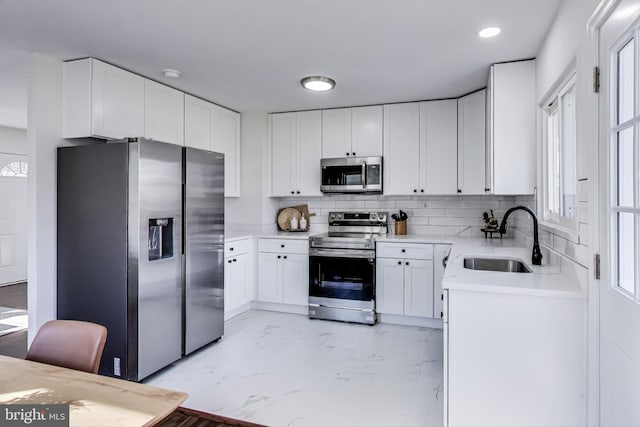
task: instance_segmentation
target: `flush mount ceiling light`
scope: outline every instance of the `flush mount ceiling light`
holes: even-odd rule
[[[308,90],[321,92],[330,90],[335,87],[336,83],[333,79],[327,77],[321,76],[309,76],[301,79],[301,85]]]
[[[489,27],[482,29],[477,35],[483,38],[489,38],[497,36],[501,31],[501,29],[497,27]]]
[[[178,78],[181,76],[181,72],[177,70],[173,69],[164,69],[163,72],[164,76],[168,78]]]

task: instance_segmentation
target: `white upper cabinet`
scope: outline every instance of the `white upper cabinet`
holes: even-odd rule
[[[230,110],[214,105],[212,107],[212,151],[224,153],[225,157],[225,196],[230,197],[240,197],[240,137],[240,114]]]
[[[371,106],[369,107],[362,107],[322,110],[322,158],[382,156],[382,140],[383,106]]]
[[[240,197],[240,114],[192,96],[185,94],[184,121],[184,146],[218,152],[225,154],[225,197]]]
[[[484,89],[458,99],[458,188],[460,193],[466,195],[475,195],[484,194],[489,191],[485,181],[486,130],[485,125],[486,91]]]
[[[385,195],[408,195],[418,193],[420,184],[420,108],[419,103],[398,104],[384,105],[384,148],[383,191]]]
[[[383,152],[383,108],[380,104],[379,106],[357,107],[351,109],[351,139],[352,153],[359,157],[378,156],[382,156]]]
[[[320,111],[306,111],[308,112],[271,114],[271,173],[272,177],[271,190],[271,196],[277,197],[294,196],[314,196],[321,195],[320,188],[321,171],[320,166],[321,151],[322,117]]]
[[[415,103],[384,105],[384,194],[389,195],[442,194],[456,194],[457,187],[457,105],[455,100],[446,100]]]
[[[185,104],[184,133],[184,146],[207,150],[212,150],[213,144],[213,137],[212,133],[213,127],[213,104],[187,94],[185,94],[184,99]]]
[[[352,156],[352,136],[351,129],[352,121],[351,108],[341,108],[343,109],[322,110],[322,158],[330,158]]]
[[[179,145],[183,145],[184,139],[184,93],[164,85],[145,79],[145,93],[144,136],[150,139]]]
[[[534,193],[536,170],[536,132],[535,71],[535,59],[494,65],[490,68],[488,103],[490,111],[487,112],[488,124],[488,150],[490,169],[488,189],[494,194],[512,195]]]
[[[421,164],[425,165],[421,174],[420,192],[435,195],[457,194],[457,170],[456,166],[458,153],[457,132],[457,100],[443,100],[424,102],[420,103],[420,110]]]
[[[118,139],[128,137],[139,137],[144,135],[145,125],[145,79],[139,76],[92,58],[64,63],[63,90],[63,137],[70,138],[95,137],[109,139]]]

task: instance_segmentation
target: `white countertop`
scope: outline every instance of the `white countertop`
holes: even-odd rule
[[[442,235],[399,235],[389,234],[376,240],[379,243],[408,243],[451,244],[452,248],[443,280],[443,289],[504,293],[569,298],[586,298],[586,294],[579,284],[562,273],[559,265],[532,266],[531,261],[532,248],[520,246],[517,240],[507,239]],[[225,242],[231,242],[250,237],[265,238],[283,238],[305,240],[316,234],[326,232],[326,228],[316,227],[307,232],[280,232],[274,224],[257,226],[229,225],[225,228]],[[475,257],[517,258],[531,268],[532,273],[515,273],[486,271],[465,269],[463,265],[464,257]],[[434,259],[435,263],[443,260]]]

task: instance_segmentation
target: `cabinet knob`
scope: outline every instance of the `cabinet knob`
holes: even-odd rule
[[[284,248],[285,246],[285,244],[281,244],[281,248]]]
[[[277,258],[280,259],[281,259],[281,255],[278,255]]]
[[[417,189],[413,189],[413,192],[416,193],[417,193]]]
[[[300,193],[299,189],[298,191],[296,191],[297,194],[301,194]]]
[[[230,251],[233,251],[235,249],[232,247],[230,247]]]
[[[398,261],[398,265],[401,265],[403,263],[400,261]]]
[[[401,252],[404,253],[407,251],[405,249],[401,249]]]
[[[409,262],[407,260],[406,265],[409,266]]]
[[[237,262],[237,259],[233,259],[233,262]]]
[[[441,301],[443,301],[444,297],[443,299],[443,294],[441,294]]]
[[[424,189],[421,189],[420,192],[423,193],[425,192]]]
[[[293,191],[291,191],[291,194],[295,194],[295,192]]]
[[[232,263],[232,260],[229,260],[226,262],[231,263]]]
[[[285,255],[282,257],[285,259],[287,259],[287,256]]]
[[[461,189],[457,189],[457,193],[459,194],[463,192],[462,191]]]
[[[485,192],[489,192],[492,190],[489,188],[485,188],[484,190]]]
[[[351,154],[348,152],[346,152],[346,155],[348,156]]]
[[[357,154],[354,152],[352,152],[352,155],[354,156]]]
[[[441,312],[440,315],[441,318],[443,318],[443,312]]]

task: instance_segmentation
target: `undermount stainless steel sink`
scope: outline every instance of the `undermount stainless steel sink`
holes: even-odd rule
[[[531,269],[521,261],[513,259],[489,258],[479,258],[471,257],[464,259],[464,268],[468,269],[490,271],[525,273],[531,273]]]

